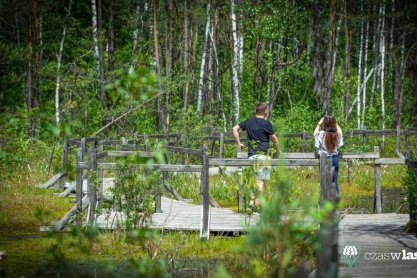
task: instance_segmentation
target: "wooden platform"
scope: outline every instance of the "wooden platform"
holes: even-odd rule
[[[339,277],[417,277],[417,256],[415,260],[393,260],[392,258],[379,260],[369,260],[370,257],[375,256],[374,259],[382,253],[399,253],[403,250],[417,254],[417,238],[413,235],[405,232],[404,228],[409,220],[409,215],[401,214],[389,213],[391,214],[382,214],[346,215],[339,224],[339,254],[341,254],[346,244],[355,245],[359,251],[359,258],[350,269],[342,259],[339,260]]]
[[[162,198],[162,213],[153,213],[149,228],[162,228],[170,230],[181,230],[200,231],[201,227],[202,207],[201,205],[196,205],[163,197]],[[254,215],[250,216],[233,212],[231,209],[223,208],[216,208],[212,207],[210,210],[210,215],[209,228],[211,232],[232,232],[236,233],[243,232],[250,226],[255,225],[259,220],[259,215]],[[123,226],[125,219],[125,214],[113,212],[109,214],[97,216],[97,225],[102,229],[112,229]]]

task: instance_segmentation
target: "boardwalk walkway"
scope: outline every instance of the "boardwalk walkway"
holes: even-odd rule
[[[201,228],[202,206],[191,204],[184,202],[162,197],[162,213],[153,213],[150,225],[151,228],[162,228],[172,230],[190,230],[199,231]],[[248,226],[254,226],[259,220],[259,216],[255,215],[249,216],[245,214],[241,214],[234,212],[230,209],[224,208],[210,208],[210,213],[209,230],[213,232],[233,232],[235,233],[244,232]],[[103,229],[111,229],[122,225],[125,218],[123,214],[113,212],[108,215],[100,215],[97,219],[98,226]]]
[[[342,254],[344,248],[347,244],[356,246],[359,251],[359,258],[350,269],[344,261],[345,257],[340,255],[339,272],[339,277],[417,277],[417,256],[414,256],[416,260],[402,260],[402,253],[399,260],[392,259],[391,253],[411,252],[415,255],[417,255],[417,238],[413,235],[405,232],[404,229],[409,219],[409,215],[389,213],[391,214],[382,214],[346,215],[339,224],[339,254]]]

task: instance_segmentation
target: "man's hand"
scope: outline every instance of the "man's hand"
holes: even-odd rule
[[[238,144],[237,145],[238,151],[242,151],[244,148],[245,147],[244,144],[240,143]]]

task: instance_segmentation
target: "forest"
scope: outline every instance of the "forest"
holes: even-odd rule
[[[26,274],[25,270],[58,273],[66,261],[70,276],[82,273],[80,260],[109,275],[115,268],[121,276],[134,270],[142,276],[184,276],[178,265],[191,262],[187,268],[202,271],[188,277],[235,277],[243,271],[250,277],[278,276],[286,277],[306,261],[314,267],[315,248],[314,229],[301,224],[296,227],[276,224],[243,237],[221,237],[216,241],[200,242],[196,234],[168,233],[164,236],[139,229],[103,234],[92,228],[75,229],[69,234],[39,234],[39,225],[60,217],[72,206],[68,200],[58,199],[49,191],[32,187],[46,181],[60,170],[64,141],[72,138],[95,137],[107,140],[154,134],[184,134],[188,136],[209,136],[217,132],[230,132],[233,126],[254,115],[256,103],[266,103],[270,109],[268,117],[279,134],[301,132],[311,134],[323,114],[332,113],[343,130],[380,130],[417,128],[417,2],[411,0],[152,0],[0,0],[0,193],[0,251],[27,249],[27,254],[8,254],[8,261],[0,259],[0,275]],[[272,173],[278,188],[269,189],[270,199],[286,204],[284,211],[300,204],[292,203],[315,190],[320,173],[307,167],[301,171],[287,171]],[[340,207],[371,210],[373,178],[365,166],[354,170]],[[236,176],[226,177],[216,176],[210,181],[218,191],[212,193],[223,205],[234,206]],[[386,179],[382,186],[393,186],[403,193],[407,184],[415,184],[416,178],[407,172],[405,166],[393,166],[382,171]],[[350,139],[344,151],[370,151],[374,145],[381,145],[382,157],[394,155],[395,141],[382,137],[382,141],[369,139],[367,147]],[[179,175],[168,177],[180,193],[191,200],[198,189],[198,179]],[[297,142],[280,138],[283,152],[295,150]],[[246,246],[261,246],[255,255],[244,252]],[[67,180],[74,180],[75,168],[67,168]],[[235,156],[234,145],[225,149],[226,155]],[[39,261],[34,265],[25,261],[37,256]],[[202,148],[202,142],[193,142],[189,147]],[[288,182],[302,184],[291,190]],[[219,189],[221,184],[231,184],[230,189]],[[124,182],[137,179],[125,174]],[[271,235],[267,229],[278,229],[277,234]],[[238,260],[248,262],[241,270]],[[309,141],[307,149],[313,151],[313,142]],[[397,204],[383,210],[392,212]],[[15,216],[16,210],[22,211],[21,218]],[[417,150],[415,141],[409,148]],[[286,235],[286,244],[279,243]],[[274,214],[272,206],[266,213]]]

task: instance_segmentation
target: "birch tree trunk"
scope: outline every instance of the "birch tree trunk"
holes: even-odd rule
[[[184,97],[184,109],[187,110],[188,106],[189,83],[189,45],[190,41],[189,30],[189,25],[188,4],[188,0],[184,0],[184,24],[183,31],[184,35],[183,38],[183,66],[185,73]]]
[[[97,15],[97,11],[96,0],[91,0],[92,14],[92,29],[93,43],[94,53],[96,78],[99,78],[100,74],[100,68],[99,53],[98,30]],[[104,100],[102,95],[101,94],[101,90],[99,95],[102,105],[104,102]]]
[[[166,89],[165,108],[166,109],[164,122],[166,123],[168,129],[169,126],[170,112],[169,106],[170,102],[171,89],[170,88],[170,82],[172,78],[172,13],[173,5],[172,0],[168,0],[168,5],[167,18],[168,22],[167,26],[166,45],[166,51],[165,55],[166,59],[165,58],[166,64],[166,74],[167,82],[168,84]]]
[[[365,116],[366,106],[367,88],[367,84],[368,76],[367,78],[368,71],[367,73],[368,63],[368,52],[369,32],[369,19],[367,19],[366,25],[365,36],[364,53],[363,72],[362,93],[362,106],[361,104],[362,109],[362,113],[361,124],[360,128],[363,129],[365,124]],[[369,15],[369,11],[367,14]]]
[[[350,103],[350,84],[349,80],[350,76],[350,70],[351,48],[351,32],[349,29],[348,19],[349,20],[347,9],[347,1],[349,0],[345,0],[344,3],[344,14],[345,18],[344,21],[345,43],[345,58],[344,73],[344,77],[343,81],[345,90],[344,97],[344,117],[346,122],[348,118],[348,114]]]
[[[356,93],[357,111],[357,128],[360,129],[361,125],[361,121],[360,123],[361,117],[361,94],[360,96],[363,76],[362,66],[363,58],[363,54],[364,34],[364,29],[363,8],[363,0],[361,0],[361,13],[360,34],[359,54],[358,59],[358,80]]]
[[[205,31],[205,36],[204,45],[201,62],[200,69],[200,74],[199,85],[197,101],[197,111],[200,112],[202,111],[203,103],[203,96],[206,83],[205,81],[206,77],[206,61],[208,57],[209,53],[210,30],[211,19],[210,14],[210,12],[211,8],[210,3],[210,1],[207,5],[207,19]]]
[[[238,72],[239,70],[239,44],[237,30],[236,18],[235,9],[235,5],[234,0],[230,0],[231,10],[231,17],[232,33],[233,55],[232,74],[231,74],[233,85],[232,91],[233,97],[232,109],[233,121],[235,123],[239,122],[240,113],[239,88],[240,88]]]
[[[64,43],[66,35],[68,22],[71,12],[72,4],[72,0],[70,0],[65,21],[62,35],[60,43],[59,51],[57,55],[57,73],[55,91],[55,112],[56,124],[59,128],[60,122],[60,111],[59,107],[60,99],[60,70],[62,58],[62,55],[64,47]]]
[[[378,83],[380,75],[380,47],[381,25],[381,18],[378,8],[377,10],[377,5],[374,5],[373,9],[375,9],[373,13],[378,20],[374,24],[373,50],[374,56],[373,66],[375,73],[373,77],[372,89],[370,99],[370,106],[373,106],[374,96],[377,91],[379,87]]]
[[[385,80],[384,76],[385,72],[385,38],[384,34],[385,30],[385,3],[380,5],[382,6],[380,8],[381,24],[380,44],[381,64],[380,88],[381,100],[381,106],[382,126],[383,131],[385,128]],[[383,136],[382,134],[382,146],[384,146],[385,138],[384,134]]]
[[[135,29],[133,35],[132,51],[132,55],[134,55],[136,54],[138,49],[139,33],[140,15],[140,0],[135,0]]]

